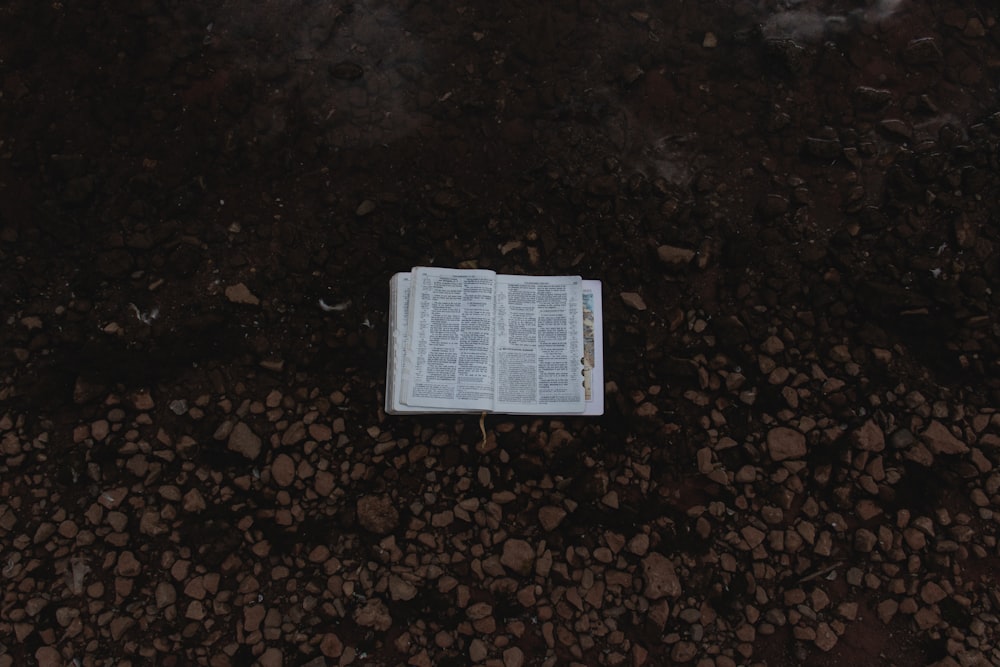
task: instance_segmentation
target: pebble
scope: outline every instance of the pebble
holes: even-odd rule
[[[540,525],[546,532],[550,532],[556,529],[567,515],[566,511],[559,507],[553,506],[545,506],[539,509],[538,516]]]
[[[659,261],[669,268],[674,269],[679,269],[688,266],[696,256],[695,251],[689,249],[668,245],[662,245],[657,248],[657,253]]]
[[[364,604],[356,609],[353,615],[354,621],[359,625],[365,627],[369,627],[377,631],[383,632],[389,630],[392,625],[392,618],[386,605],[379,598],[372,598],[367,600]]]
[[[233,426],[228,439],[228,449],[242,455],[248,459],[252,460],[257,458],[261,451],[262,442],[260,437],[255,434],[248,425],[242,422],[238,422]]]
[[[142,565],[135,557],[132,551],[123,551],[118,558],[115,573],[124,577],[135,577],[142,571]]]
[[[251,305],[255,306],[260,304],[259,298],[253,294],[243,282],[225,287],[225,296],[230,302],[238,304]]]
[[[283,453],[276,456],[271,466],[271,472],[272,478],[279,487],[288,487],[294,482],[296,474],[296,468],[294,460],[288,455]]]
[[[526,576],[530,574],[534,565],[535,557],[535,553],[532,547],[528,542],[518,539],[509,539],[504,542],[501,559],[501,563],[509,570],[522,576]]]
[[[390,597],[396,601],[407,601],[413,599],[417,594],[417,588],[413,584],[398,576],[392,575],[389,579],[389,585]]]
[[[376,203],[370,199],[365,199],[357,206],[355,213],[358,217],[364,217],[374,212],[377,207]]]
[[[796,430],[786,427],[776,427],[769,430],[767,437],[768,451],[773,461],[781,461],[802,458],[806,453],[807,449],[804,435]]]
[[[362,527],[373,533],[383,535],[392,532],[399,523],[399,514],[391,498],[387,495],[373,496],[369,495],[359,499],[356,507],[358,519]]]
[[[518,647],[514,646],[503,651],[503,661],[504,667],[523,667],[525,660],[524,652]]]
[[[284,657],[282,651],[274,647],[266,649],[259,659],[260,667],[283,667],[284,661]]]
[[[838,636],[832,629],[829,624],[825,622],[820,622],[816,629],[815,643],[818,648],[827,653],[834,648],[838,641]]]
[[[644,533],[638,533],[628,540],[626,548],[629,552],[637,556],[644,556],[647,552],[649,548],[649,537]]]
[[[157,585],[155,591],[155,599],[158,608],[162,609],[172,604],[176,601],[176,589],[169,582],[161,581]]]
[[[968,446],[953,435],[947,427],[937,420],[933,420],[921,434],[921,438],[933,454],[958,454],[968,452],[969,450]]]
[[[640,295],[635,292],[622,292],[620,295],[623,302],[629,307],[638,311],[645,311],[647,308],[646,304]]]
[[[867,420],[861,427],[852,433],[852,441],[855,446],[863,451],[880,452],[885,448],[885,437],[881,428],[872,420]]]
[[[645,557],[642,561],[642,569],[646,584],[642,595],[651,600],[656,600],[665,597],[675,598],[681,596],[681,584],[671,561],[662,554],[654,552]]]
[[[62,657],[56,648],[49,646],[43,646],[35,651],[35,659],[39,667],[62,667],[63,663]]]
[[[336,658],[340,657],[344,649],[343,644],[339,637],[333,632],[324,634],[320,642],[320,650],[323,655],[330,658]]]

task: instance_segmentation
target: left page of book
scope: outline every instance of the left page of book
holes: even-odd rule
[[[430,408],[444,411],[493,410],[493,318],[496,274],[492,271],[415,267],[411,273],[408,320],[408,339],[405,347],[402,395],[401,402],[411,408],[424,409]]]
[[[401,403],[403,378],[404,358],[408,338],[407,331],[409,307],[411,273],[395,273],[390,282],[390,303],[385,401],[385,411],[390,414],[426,412],[422,409],[411,407]]]

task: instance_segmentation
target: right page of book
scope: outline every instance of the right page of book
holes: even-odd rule
[[[602,291],[601,280],[583,280],[583,327],[584,349],[584,384],[586,404],[585,415],[594,416],[604,415],[603,322]]]
[[[582,375],[583,367],[582,279],[578,276],[547,277],[498,275],[496,283],[496,316],[494,345],[495,397],[495,411],[503,413],[558,414],[582,413],[585,408],[585,394]]]

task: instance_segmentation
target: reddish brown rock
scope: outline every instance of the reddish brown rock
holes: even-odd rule
[[[388,630],[392,624],[392,618],[388,609],[384,603],[378,598],[370,598],[361,606],[356,609],[353,615],[354,621],[359,625],[365,627],[369,627],[377,631],[383,632]]]
[[[877,452],[882,451],[885,447],[885,438],[884,433],[880,427],[872,420],[868,420],[858,429],[852,433],[852,442],[858,448],[864,451],[870,451]]]
[[[791,428],[779,426],[771,429],[767,436],[768,451],[773,461],[779,461],[802,458],[806,453],[807,449],[804,435],[798,431]]]
[[[288,487],[294,482],[296,469],[294,460],[287,454],[281,453],[272,461],[271,472],[272,478],[279,487]]]
[[[261,449],[261,439],[250,428],[247,424],[239,421],[233,428],[229,436],[228,443],[228,448],[232,451],[241,454],[248,459],[253,460],[259,456]]]
[[[564,519],[567,513],[562,508],[554,506],[545,506],[539,509],[538,515],[541,526],[545,531],[549,532],[556,529]]]
[[[517,539],[508,539],[504,543],[501,559],[501,563],[510,570],[523,576],[530,574],[534,564],[535,554],[533,549],[529,543],[523,540]]]
[[[358,520],[362,527],[375,534],[388,534],[395,529],[399,521],[399,514],[388,495],[379,496],[365,496],[357,501],[357,512]]]
[[[343,644],[337,635],[333,633],[326,633],[323,637],[320,643],[320,650],[324,656],[331,658],[339,658],[343,652]]]
[[[968,446],[963,442],[953,435],[949,429],[939,421],[934,420],[927,427],[920,437],[933,454],[958,454],[968,452]]]
[[[649,599],[654,600],[665,597],[679,598],[681,591],[681,584],[675,572],[672,562],[662,554],[654,552],[645,557],[642,562],[643,575],[646,581],[643,594]]]

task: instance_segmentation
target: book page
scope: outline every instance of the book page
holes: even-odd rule
[[[426,412],[423,408],[406,406],[400,402],[402,395],[404,359],[408,340],[407,329],[408,322],[411,274],[407,272],[394,275],[390,283],[390,308],[388,344],[385,410],[389,414]]]
[[[496,412],[549,414],[583,412],[585,405],[583,380],[582,281],[578,276],[538,277],[499,275],[496,281],[496,328],[495,341],[496,397]]]
[[[495,275],[493,271],[441,269],[417,266],[411,273],[411,288],[409,304],[409,339],[406,345],[402,402],[412,407],[457,410],[493,410],[493,323]]]
[[[604,414],[604,379],[603,356],[603,316],[601,282],[597,280],[583,280],[584,378],[584,385],[586,404],[584,415],[598,416]]]

